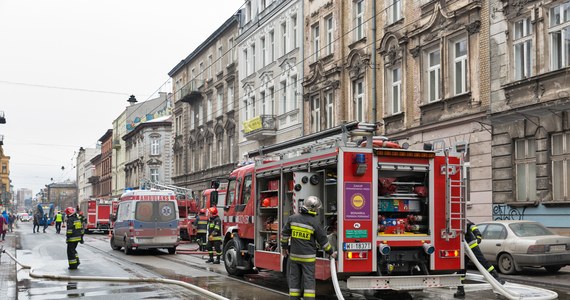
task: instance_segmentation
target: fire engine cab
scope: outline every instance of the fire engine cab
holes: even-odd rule
[[[317,217],[328,235],[329,241],[338,253],[335,271],[339,279],[346,280],[348,289],[388,289],[407,290],[460,285],[460,276],[456,273],[464,267],[464,254],[462,244],[465,219],[464,183],[462,173],[462,153],[442,145],[437,151],[427,146],[420,150],[405,149],[397,143],[373,135],[376,129],[375,125],[353,122],[316,134],[305,136],[289,142],[263,147],[247,154],[254,162],[239,167],[230,173],[225,193],[223,253],[225,268],[230,275],[240,275],[261,270],[285,271],[287,257],[282,254],[280,243],[281,231],[288,217],[298,212],[304,200],[311,195],[319,197],[324,204]],[[322,280],[331,279],[330,260],[320,248],[317,252],[316,278]]]

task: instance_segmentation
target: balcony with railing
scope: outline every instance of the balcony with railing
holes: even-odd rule
[[[260,115],[248,120],[243,122],[243,129],[244,137],[249,140],[263,140],[270,137],[274,137],[276,134],[276,123],[274,115]]]
[[[202,96],[200,89],[204,85],[204,81],[199,79],[195,79],[191,80],[185,85],[176,92],[177,94],[177,99],[178,99],[182,102],[189,103],[193,101],[201,98]]]

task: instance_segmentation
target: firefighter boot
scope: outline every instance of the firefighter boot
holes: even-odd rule
[[[213,263],[214,262],[213,255],[214,254],[210,254],[210,256],[208,260],[206,260],[206,263]]]
[[[454,298],[464,299],[465,297],[465,291],[463,286],[458,286],[457,289],[456,293],[453,294]]]
[[[217,259],[212,263],[215,264],[220,264],[220,257],[218,254]]]
[[[502,285],[506,284],[505,283],[505,280],[500,277],[497,271],[498,270],[494,270],[489,273]]]

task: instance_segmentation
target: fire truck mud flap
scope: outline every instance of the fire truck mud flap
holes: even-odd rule
[[[360,276],[347,278],[347,288],[354,290],[421,290],[429,288],[442,287],[455,287],[461,285],[460,276],[459,274],[451,274],[447,275],[435,275],[413,276]]]

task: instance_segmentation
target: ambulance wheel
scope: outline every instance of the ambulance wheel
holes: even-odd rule
[[[238,249],[235,241],[232,239],[225,244],[223,251],[223,255],[224,265],[227,272],[231,275],[237,276],[241,276],[244,274],[243,270],[237,268],[238,259],[237,261],[238,254],[240,250]]]
[[[133,254],[133,250],[131,246],[125,241],[124,250],[125,255],[129,255]]]
[[[167,249],[169,254],[175,254],[176,252],[176,247],[172,247]]]
[[[498,262],[498,266],[501,273],[506,274],[514,274],[516,271],[516,266],[515,262],[513,258],[510,254],[506,253],[502,253],[499,257]]]
[[[113,250],[120,250],[121,248],[120,246],[116,245],[116,243],[113,234],[110,239],[110,245]]]

